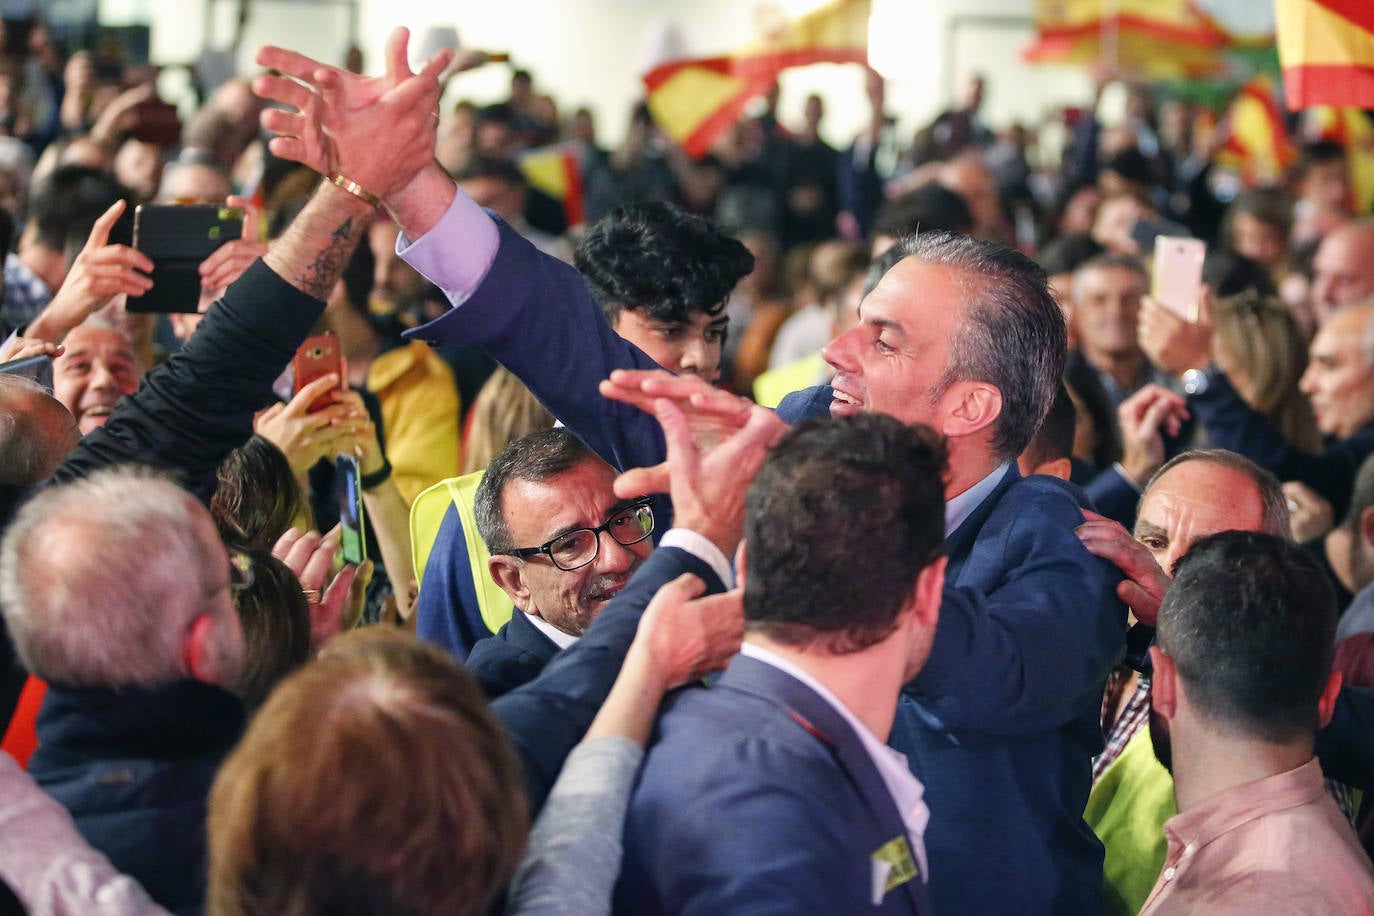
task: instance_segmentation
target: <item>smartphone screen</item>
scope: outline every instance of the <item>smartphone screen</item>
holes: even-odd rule
[[[364,528],[364,512],[358,460],[344,455],[337,459],[337,495],[340,523],[342,556],[346,563],[361,564],[366,558],[366,546]]]
[[[142,296],[128,298],[127,307],[130,312],[197,312],[200,300],[201,286],[198,266],[223,244],[241,237],[243,210],[211,205],[140,205],[134,210],[133,245],[153,261],[152,288]]]
[[[1202,270],[1206,252],[1206,244],[1199,239],[1159,236],[1155,243],[1152,271],[1152,298],[1171,312],[1191,323],[1196,323],[1203,293]]]

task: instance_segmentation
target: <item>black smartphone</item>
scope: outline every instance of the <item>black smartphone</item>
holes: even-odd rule
[[[341,536],[340,540],[343,559],[346,563],[361,564],[366,558],[366,544],[364,528],[364,512],[359,465],[356,458],[345,456],[337,458],[337,503],[339,511]]]
[[[51,391],[53,383],[52,370],[53,360],[51,356],[44,354],[6,361],[0,364],[0,374],[15,375],[30,379]]]
[[[1191,233],[1186,226],[1163,218],[1141,218],[1134,223],[1130,231],[1130,236],[1138,244],[1141,256],[1147,256],[1155,250],[1156,239],[1162,236],[1187,238],[1191,237]]]
[[[144,313],[197,312],[201,291],[198,265],[224,244],[242,236],[243,213],[241,209],[210,205],[140,205],[134,210],[133,245],[153,261],[152,288],[142,296],[128,298],[127,311]]]

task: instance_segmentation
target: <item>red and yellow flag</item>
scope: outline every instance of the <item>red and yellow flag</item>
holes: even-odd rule
[[[675,61],[658,66],[644,76],[648,105],[657,123],[691,156],[704,155],[718,136],[739,118],[750,99],[766,93],[783,69],[817,63],[867,63],[867,37],[871,0],[836,0],[794,20],[778,24],[758,42],[729,56]]]
[[[1242,86],[1226,114],[1227,136],[1218,153],[1218,161],[1237,169],[1248,186],[1277,183],[1296,159],[1296,150],[1285,128],[1273,79],[1260,75]]]
[[[562,143],[526,151],[519,159],[519,165],[530,185],[552,196],[562,202],[568,226],[576,226],[584,222],[584,190],[582,180],[582,170],[579,152],[575,144]]]
[[[1374,3],[1369,0],[1275,0],[1278,48],[1284,76],[1287,105],[1294,110],[1316,105],[1348,106],[1367,109],[1374,108]]]
[[[1225,67],[1224,52],[1233,39],[1191,0],[1036,0],[1037,39],[1024,53],[1029,61],[1105,67],[1129,77],[1174,78],[1205,76]]]
[[[1304,113],[1304,134],[1309,139],[1331,140],[1341,144],[1346,148],[1354,197],[1353,205],[1358,213],[1368,213],[1374,204],[1374,126],[1363,110],[1356,108],[1340,108],[1325,106],[1315,106]]]

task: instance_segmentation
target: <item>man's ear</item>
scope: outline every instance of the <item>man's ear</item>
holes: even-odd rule
[[[992,426],[1000,414],[1002,407],[1002,393],[994,386],[986,382],[962,381],[953,383],[941,398],[945,410],[939,431],[948,438],[968,436],[979,432]]]
[[[493,555],[488,558],[488,569],[493,581],[509,595],[516,607],[528,613],[530,591],[524,580],[523,567],[515,558],[504,555]]]
[[[182,647],[183,665],[190,677],[203,683],[216,684],[216,673],[211,660],[213,656],[211,649],[214,633],[214,622],[210,613],[200,613],[192,622],[183,641]]]
[[[918,576],[913,597],[913,610],[915,621],[924,629],[934,629],[938,621],[939,610],[942,600],[947,560],[947,556],[941,556],[921,570]]]
[[[742,538],[739,543],[736,550],[734,559],[735,579],[735,587],[744,589],[747,576],[746,569],[746,541]]]
[[[1152,708],[1164,718],[1172,721],[1177,711],[1177,674],[1171,658],[1156,645],[1149,648],[1153,668],[1150,691]]]
[[[1318,708],[1318,727],[1323,728],[1328,725],[1333,715],[1335,702],[1344,682],[1340,670],[1333,670],[1330,674],[1326,685],[1319,699]]]
[[[1363,543],[1361,547],[1368,545],[1374,546],[1374,506],[1366,508],[1361,512],[1359,530]]]

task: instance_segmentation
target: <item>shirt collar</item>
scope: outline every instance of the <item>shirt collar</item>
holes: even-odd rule
[[[1315,758],[1292,770],[1234,787],[1207,799],[1196,807],[1178,814],[1166,821],[1164,829],[1170,849],[1205,846],[1218,837],[1268,814],[1310,803],[1320,797],[1325,790],[1320,765]]]
[[[780,655],[756,644],[745,641],[741,648],[741,654],[774,667],[800,681],[827,702],[850,726],[859,738],[890,794],[906,827],[924,880],[929,871],[923,837],[929,818],[929,809],[923,800],[924,786],[912,773],[905,756],[882,742],[827,688],[809,673]]]
[[[553,641],[560,650],[569,648],[576,643],[579,637],[561,631],[542,618],[533,614],[525,614],[528,621],[538,630]],[[524,613],[517,608],[516,613]]]
[[[996,487],[1010,467],[1010,462],[1000,465],[984,478],[960,494],[947,500],[945,506],[945,536],[949,537],[968,518]]]

